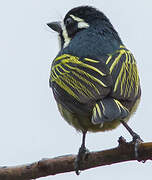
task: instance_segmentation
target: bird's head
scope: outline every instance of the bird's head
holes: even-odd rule
[[[61,48],[64,48],[68,46],[70,42],[78,33],[83,31],[84,30],[89,28],[93,28],[100,31],[100,30],[105,28],[105,32],[107,29],[107,27],[112,31],[117,34],[109,20],[102,12],[90,6],[80,6],[70,10],[65,16],[63,22],[52,22],[47,24],[51,29],[57,32],[58,32],[61,42]]]

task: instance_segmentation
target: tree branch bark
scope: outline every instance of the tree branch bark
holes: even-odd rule
[[[62,156],[49,159],[43,159],[37,162],[30,164],[18,166],[8,167],[0,167],[0,180],[30,180],[34,179],[51,175],[55,175],[61,173],[69,172],[74,171],[74,164],[76,156],[77,155],[65,155],[67,156]],[[119,138],[119,146],[115,148],[107,150],[95,152],[90,152],[86,159],[82,162],[80,169],[85,170],[90,168],[94,168],[100,166],[110,165],[115,163],[119,163],[121,162],[137,160],[140,161],[152,160],[152,142],[144,143],[139,144],[138,149],[138,160],[135,156],[135,145],[132,143],[126,143],[123,137]]]

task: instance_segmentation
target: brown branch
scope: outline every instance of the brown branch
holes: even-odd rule
[[[19,166],[7,167],[0,167],[0,180],[30,180],[34,179],[51,175],[54,175],[67,172],[74,171],[74,163],[76,156],[77,155],[65,155],[67,156],[62,156],[50,159],[43,159],[37,162],[31,164]],[[83,170],[100,166],[108,165],[112,164],[117,163],[134,160],[137,160],[135,156],[135,150],[134,152],[135,146],[131,143],[126,143],[122,138],[120,139],[119,140],[119,146],[115,148],[107,150],[95,152],[90,152],[86,160],[85,159],[81,165],[80,169]],[[152,142],[148,142],[150,143],[143,143],[139,144],[138,151],[138,161],[142,161],[151,160],[152,158]]]

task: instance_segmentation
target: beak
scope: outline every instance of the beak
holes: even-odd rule
[[[59,20],[58,22],[54,22],[48,23],[47,24],[51,29],[59,33],[61,33],[62,29],[61,22]]]

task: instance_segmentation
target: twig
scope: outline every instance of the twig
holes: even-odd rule
[[[43,159],[37,162],[31,164],[19,166],[7,167],[0,167],[0,180],[30,180],[34,179],[51,175],[55,175],[61,173],[69,172],[74,171],[74,163],[76,156],[77,155],[65,155],[67,156],[62,156],[54,158],[48,159]],[[81,170],[85,170],[90,168],[94,168],[100,166],[110,165],[116,163],[135,160],[142,161],[151,160],[152,158],[152,142],[139,144],[138,153],[138,159],[135,158],[134,144],[130,143],[126,143],[123,138],[119,138],[119,146],[115,148],[107,150],[95,152],[90,152],[86,160],[83,161],[80,168]]]

